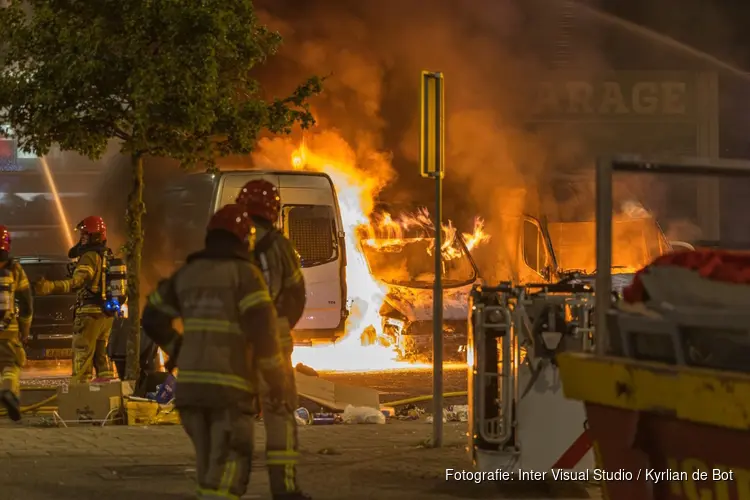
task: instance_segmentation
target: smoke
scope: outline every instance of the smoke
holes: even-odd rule
[[[559,170],[580,170],[591,166],[592,146],[579,127],[534,121],[532,109],[538,82],[550,79],[549,70],[571,70],[581,80],[609,69],[607,58],[600,48],[612,26],[603,26],[578,13],[572,2],[537,0],[479,0],[465,3],[448,0],[382,0],[378,2],[261,0],[255,2],[261,20],[282,34],[285,42],[278,55],[258,70],[257,76],[269,94],[285,95],[312,73],[327,77],[324,93],[312,102],[319,125],[303,135],[307,146],[358,166],[355,175],[368,182],[371,193],[392,203],[431,206],[433,195],[432,183],[418,176],[418,80],[421,69],[445,73],[447,114],[446,177],[444,188],[445,215],[465,228],[476,214],[485,217],[493,248],[477,250],[487,278],[509,278],[499,270],[513,268],[518,256],[519,214],[526,212],[589,217],[593,208],[593,178],[588,186],[564,194],[545,184],[549,176]],[[303,137],[297,134],[289,138],[264,138],[252,158],[228,158],[219,166],[237,168],[290,168],[290,156]],[[108,204],[124,206],[125,168],[116,168],[102,193],[114,193]],[[641,181],[626,182],[622,199],[660,199]],[[147,164],[147,192],[153,193],[168,176],[155,159]],[[147,201],[147,240],[158,238],[159,228],[148,229],[148,221],[158,220],[158,196],[155,202]],[[112,210],[112,217],[122,218],[122,211]],[[588,6],[597,7],[597,1],[587,1]]]
[[[284,92],[311,72],[328,77],[324,94],[313,102],[319,125],[305,136],[312,142],[319,133],[336,134],[357,152],[357,159],[392,151],[391,169],[370,170],[359,164],[367,176],[377,178],[384,188],[376,193],[389,202],[431,206],[433,197],[432,183],[418,176],[419,110],[418,80],[421,70],[443,71],[446,84],[446,175],[444,199],[445,214],[465,226],[477,213],[487,219],[487,229],[493,236],[493,253],[483,267],[504,267],[516,258],[517,240],[506,235],[518,233],[511,216],[528,209],[527,191],[537,194],[536,184],[547,171],[560,165],[584,166],[584,149],[574,138],[540,134],[528,126],[535,85],[557,60],[555,43],[567,35],[560,33],[561,2],[522,2],[484,0],[473,2],[431,1],[428,8],[418,0],[385,0],[377,3],[329,0],[305,3],[263,0],[256,2],[262,20],[283,35],[284,44],[277,59],[264,69],[261,78],[266,87]],[[575,50],[568,50],[564,63],[574,66],[578,75],[606,69],[600,54],[589,50],[592,33],[582,30]],[[261,143],[257,157],[284,158],[279,141],[269,140]]]

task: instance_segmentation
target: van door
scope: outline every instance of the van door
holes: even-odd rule
[[[537,219],[529,216],[524,216],[521,231],[519,254],[521,257],[520,261],[519,278],[521,284],[530,283],[548,282],[552,279],[553,265],[553,259],[551,250],[541,224]]]
[[[292,243],[299,254],[306,286],[306,303],[303,315],[295,329],[295,338],[299,338],[302,332],[309,331],[332,333],[343,330],[346,314],[345,252],[341,219],[333,185],[327,176],[306,173],[284,172],[232,172],[223,174],[220,192],[217,199],[216,208],[233,202],[242,186],[250,180],[262,178],[278,186],[282,207],[277,225]]]
[[[300,339],[303,331],[336,331],[343,332],[347,311],[346,277],[345,272],[346,258],[344,242],[344,236],[338,204],[332,183],[326,175],[280,175],[282,209],[281,213],[283,230],[298,252],[306,285],[307,299],[305,311],[295,329],[295,338]]]

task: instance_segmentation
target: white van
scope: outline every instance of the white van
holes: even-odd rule
[[[163,218],[165,232],[170,236],[162,241],[163,251],[176,256],[175,263],[179,264],[190,253],[202,248],[206,225],[210,216],[222,206],[234,202],[242,186],[252,179],[265,179],[278,187],[281,200],[281,212],[277,225],[291,241],[299,254],[306,286],[307,298],[305,310],[293,333],[296,343],[305,343],[314,338],[332,338],[343,334],[347,315],[346,256],[343,226],[335,189],[329,176],[323,173],[292,171],[261,171],[239,170],[222,172],[215,174],[184,174],[168,186],[164,199]]]

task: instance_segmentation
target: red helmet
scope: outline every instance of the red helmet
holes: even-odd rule
[[[241,190],[235,202],[244,206],[249,216],[255,216],[260,217],[273,223],[277,222],[280,209],[280,198],[278,188],[268,180],[258,179],[247,182]]]
[[[9,231],[6,226],[0,225],[0,251],[10,252],[11,248],[11,236]]]
[[[95,236],[98,235],[100,241],[102,242],[107,240],[107,232],[106,225],[101,217],[97,216],[88,216],[76,225],[76,230],[80,232],[83,235]],[[92,240],[96,240],[97,238],[92,238]]]
[[[207,231],[218,230],[223,230],[231,233],[243,242],[252,243],[251,237],[254,232],[254,228],[245,208],[238,204],[228,204],[217,211],[211,218],[207,227]]]

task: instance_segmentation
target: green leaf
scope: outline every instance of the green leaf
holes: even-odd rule
[[[254,69],[278,51],[282,37],[259,23],[251,0],[11,0],[9,7],[0,8],[0,123],[11,127],[22,150],[44,156],[54,144],[96,160],[102,156],[111,137],[121,140],[122,151],[131,155],[136,173],[128,211],[130,240],[126,246],[131,275],[130,298],[137,303],[142,239],[141,219],[145,210],[142,197],[142,158],[149,155],[174,158],[187,167],[198,165],[214,168],[218,157],[252,152],[262,132],[288,133],[296,126],[307,128],[315,124],[307,99],[321,92],[323,80],[315,76],[302,83],[291,95],[267,99],[259,83],[252,77]],[[130,309],[133,324],[139,325],[139,304]],[[135,343],[131,348],[137,347],[137,330],[134,326]]]

